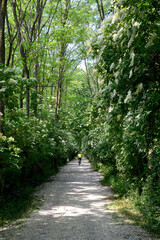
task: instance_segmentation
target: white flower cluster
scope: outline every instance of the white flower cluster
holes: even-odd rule
[[[117,77],[115,80],[116,85],[117,83],[117,86],[119,81]]]
[[[114,70],[115,64],[115,63],[113,62],[110,67],[110,72],[113,68]]]
[[[6,88],[2,88],[1,87],[0,92],[5,92],[6,90]]]
[[[128,48],[130,48],[134,40],[136,31],[135,30],[134,28],[132,34],[128,43]]]
[[[17,84],[17,81],[14,79],[10,78],[9,82],[15,84]]]
[[[130,71],[129,78],[131,78],[133,74],[133,70],[131,69]]]
[[[113,35],[113,40],[115,41],[122,36],[123,31],[123,29],[124,31],[123,26],[118,32]]]
[[[115,14],[113,16],[112,20],[112,24],[113,24],[117,21],[124,18],[126,14],[126,10],[124,8],[120,10],[119,9],[115,9]]]
[[[108,110],[109,113],[113,111],[113,107],[110,106]]]
[[[135,53],[132,51],[130,55],[131,61],[130,66],[133,66],[134,64]]]
[[[137,89],[135,93],[136,95],[140,93],[142,91],[143,87],[143,83],[140,83],[137,87]]]
[[[5,83],[5,80],[1,80],[3,81],[0,81],[0,85],[1,84]]]
[[[139,28],[141,24],[142,23],[137,22],[133,19],[132,18],[132,22],[131,35],[129,30],[128,28],[127,34],[129,38],[130,36],[130,39],[128,43],[128,48],[130,48],[135,38],[137,29],[139,29]]]
[[[113,82],[109,81],[108,85],[109,87],[112,83]]]
[[[129,90],[126,97],[124,101],[124,103],[128,103],[126,102],[132,98],[132,94],[131,90]]]
[[[147,48],[152,46],[153,44],[154,46],[154,40],[157,36],[157,34],[155,33],[152,34],[151,33],[148,41],[145,47]]]
[[[106,25],[106,20],[104,19],[101,24],[101,27],[96,31],[99,33],[104,33],[104,32]],[[108,19],[109,19],[109,18],[108,17]]]
[[[117,93],[115,89],[113,90],[115,91],[111,92],[110,97],[111,95],[111,99],[113,99],[116,95]]]
[[[134,27],[139,28],[141,24],[142,23],[136,22],[135,23],[133,19],[133,23],[132,21]]]
[[[118,78],[119,74],[120,76],[120,71],[118,71],[114,73],[115,78]]]
[[[13,72],[15,70],[12,68],[6,68],[8,69],[4,70],[4,74],[5,73]]]
[[[112,19],[112,24],[113,24],[118,20],[119,20],[120,15],[119,12],[120,11],[116,11]]]
[[[8,142],[13,142],[14,140],[14,138],[13,137],[9,137],[8,140]]]

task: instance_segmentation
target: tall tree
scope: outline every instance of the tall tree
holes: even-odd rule
[[[99,13],[101,21],[103,21],[105,18],[105,14],[104,9],[103,0],[96,0],[97,6]]]
[[[61,103],[62,96],[63,84],[64,80],[65,64],[65,58],[66,52],[68,45],[68,44],[64,36],[62,35],[62,37],[60,41],[60,45],[59,60],[59,64],[58,79],[57,83],[56,100],[55,115],[55,119],[57,120],[59,119],[59,115]],[[69,0],[65,0],[65,7],[63,7],[63,1],[61,1],[61,20],[62,34],[63,34],[65,28],[66,28],[68,17],[69,19],[69,13],[71,5],[70,6],[71,1]]]
[[[18,6],[16,0],[14,1],[12,1],[12,5],[14,18],[17,30],[18,36],[18,40],[20,49],[20,53],[23,60],[23,74],[27,77],[25,78],[29,79],[29,68],[27,62],[27,52],[25,50],[24,46],[23,39],[21,31],[21,24],[19,18],[20,20],[20,16],[18,19],[17,12],[17,8]],[[30,100],[29,91],[29,87],[27,87],[26,92],[26,102],[27,116],[29,116],[29,104]],[[22,9],[21,10],[22,12]]]
[[[0,0],[0,67],[4,67],[5,65],[5,33],[4,29],[5,25],[5,18],[6,12],[7,0]],[[4,122],[5,108],[4,99],[0,96],[0,131],[3,132],[3,127],[4,125],[3,120]]]
[[[43,11],[47,2],[47,0],[37,0],[36,9],[37,16],[37,20],[35,30],[35,38],[36,46],[35,51],[36,53],[36,57],[34,69],[34,77],[37,79],[34,88],[35,88],[34,95],[32,98],[32,105],[33,107],[34,115],[37,116],[37,107],[38,101],[37,97],[38,93],[38,85],[39,79],[38,81],[40,69],[39,58],[39,53],[38,55],[39,47],[39,39],[41,31],[41,27],[42,17]]]
[[[10,64],[12,68],[13,67],[14,57],[15,51],[17,47],[18,44],[16,43],[14,47],[14,42],[16,42],[15,39],[16,41],[17,34],[17,30],[13,27],[9,21],[9,18],[8,13],[10,10],[9,8],[8,11],[6,13],[6,22],[7,26],[8,40],[9,45],[8,48],[8,55],[6,59],[6,66],[10,66]],[[10,63],[11,61],[11,65]]]
[[[38,57],[38,40],[42,29],[40,28],[41,26],[42,14],[46,4],[47,0],[36,0],[32,2],[31,1],[22,3],[16,0],[12,0],[11,3],[13,10],[14,19],[17,30],[18,40],[20,52],[23,64],[22,76],[26,78],[28,82],[30,75],[31,63],[35,62],[35,69],[34,74],[36,78],[38,74],[38,65],[39,67],[37,55]],[[31,90],[29,85],[27,85],[26,88],[26,106],[27,114],[29,117],[30,111],[30,100]],[[37,98],[36,96],[35,98],[34,111],[36,116],[37,102],[36,104]],[[32,50],[36,53],[34,54],[31,59],[31,54]],[[35,83],[35,92],[37,92],[37,83]],[[22,106],[22,99],[21,97],[21,108]],[[33,46],[35,42],[35,46],[33,48]],[[33,10],[36,9],[36,12]],[[23,90],[23,85],[22,88]]]

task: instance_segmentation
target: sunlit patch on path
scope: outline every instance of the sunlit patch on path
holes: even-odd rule
[[[46,183],[42,186],[40,191],[36,194],[43,195],[44,200],[43,205],[38,209],[33,212],[23,225],[14,226],[4,229],[0,234],[0,240],[63,240],[121,240],[125,239],[134,240],[151,240],[152,238],[148,236],[145,232],[138,227],[130,225],[123,225],[120,221],[113,218],[113,210],[109,209],[109,206],[106,211],[105,206],[110,203],[106,196],[107,195],[112,195],[110,188],[102,187],[99,181],[102,175],[92,170],[87,160],[83,159],[81,166],[78,166],[77,160],[72,161],[62,168],[52,182]]]

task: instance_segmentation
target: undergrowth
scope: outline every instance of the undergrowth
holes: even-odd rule
[[[19,189],[19,191],[13,196],[14,195],[6,197],[8,198],[2,199],[1,197],[0,204],[1,205],[0,212],[0,224],[1,226],[11,221],[16,220],[20,218],[29,211],[30,208],[33,200],[33,194],[35,189],[32,187],[28,187],[24,189]]]
[[[0,198],[0,226],[2,226],[10,222],[18,220],[26,216],[33,210],[39,208],[39,207],[41,203],[41,197],[39,197],[35,196],[36,188],[38,186],[44,182],[50,181],[50,177],[52,174],[52,176],[56,174],[59,170],[59,167],[56,172],[55,170],[45,172],[45,174],[38,177],[36,182],[32,182],[32,184],[31,185],[23,186],[22,188],[22,186],[17,189],[15,189],[5,196]]]
[[[158,205],[152,201],[155,201],[155,196],[151,195],[149,195],[145,191],[145,187],[142,192],[141,195],[135,185],[129,183],[129,182],[125,181],[122,176],[118,174],[116,170],[112,165],[106,166],[100,163],[101,164],[97,164],[96,169],[97,170],[102,173],[103,177],[104,178],[100,181],[102,185],[111,186],[115,194],[115,195],[111,197],[113,201],[113,206],[110,206],[117,210],[116,216],[121,217],[125,217],[126,220],[142,227],[150,232],[159,236],[160,238],[160,209]],[[152,194],[156,194],[156,193],[152,191]],[[157,201],[158,203],[158,198]]]

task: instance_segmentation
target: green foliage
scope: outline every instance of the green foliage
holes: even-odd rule
[[[7,191],[9,187],[15,183],[16,186],[15,179],[19,179],[21,163],[21,160],[20,155],[21,149],[16,146],[14,142],[15,141],[13,137],[0,136],[0,181],[0,188],[1,198],[3,195],[6,188]]]
[[[22,205],[25,205],[23,209],[28,209],[28,205],[30,202],[31,195],[29,193],[29,198],[26,198],[27,190],[33,186],[38,185],[48,177],[56,173],[60,166],[64,165],[67,161],[74,158],[76,150],[73,139],[62,128],[60,123],[58,125],[53,122],[53,113],[49,114],[47,119],[31,118],[27,118],[22,111],[13,111],[7,113],[8,120],[5,125],[5,130],[6,136],[1,134],[0,139],[0,190],[0,203],[2,207],[0,212],[2,220],[7,221],[7,219],[14,219],[19,216],[18,211],[20,215],[27,210],[21,211]],[[16,208],[15,206],[15,202],[18,202]]]
[[[2,224],[7,223],[10,221],[21,219],[21,217],[25,215],[23,214],[28,214],[29,210],[33,209],[34,206],[33,201],[33,194],[35,190],[33,187],[28,187],[22,188],[22,187],[17,189],[15,194],[8,194],[8,197],[4,199],[0,199],[1,208],[0,209],[0,225],[4,225]]]
[[[100,168],[100,172],[102,172],[103,176],[103,180],[102,178],[101,182],[103,185],[107,185],[112,186],[113,189],[115,193],[118,193],[119,197],[121,197],[127,195],[127,190],[131,188],[131,184],[129,183],[130,182],[125,180],[127,179],[123,177],[123,175],[118,174],[118,172],[115,166],[111,165],[102,165]]]
[[[160,198],[160,174],[159,148],[160,128],[160,86],[159,82],[160,74],[160,55],[159,4],[158,0],[151,1],[121,0],[113,0],[114,14],[110,15],[113,10],[111,4],[106,0],[102,6],[104,11],[109,14],[101,24],[97,9],[96,1],[72,1],[71,5],[64,1],[59,2],[55,1],[45,3],[42,8],[38,8],[36,1],[26,2],[17,2],[16,8],[21,34],[21,46],[17,45],[19,36],[16,31],[16,26],[12,12],[12,7],[9,2],[7,8],[6,55],[10,56],[9,66],[16,65],[16,70],[22,77],[18,77],[11,68],[0,68],[0,97],[5,104],[5,122],[4,133],[0,135],[0,188],[1,200],[5,206],[4,200],[9,196],[14,196],[15,201],[19,198],[22,186],[28,190],[30,186],[39,184],[45,177],[57,171],[59,167],[74,157],[75,153],[79,150],[83,150],[89,158],[93,166],[97,169],[101,168],[104,175],[104,182],[108,182],[120,196],[133,196],[135,204],[139,208],[146,219],[146,224],[155,231],[159,228]],[[86,60],[86,71],[76,68],[82,59]],[[54,109],[57,103],[59,104],[57,112],[59,121],[55,123]],[[30,116],[26,117],[23,104],[27,104]],[[26,66],[29,70],[28,77],[24,78]],[[24,58],[19,56],[24,51]],[[21,110],[19,106],[19,98],[21,102]]]
[[[2,98],[5,102],[5,103],[9,109],[12,109],[17,107],[18,105],[18,95],[19,91],[18,80],[13,69],[4,67],[6,68],[0,68],[0,98]]]
[[[90,130],[84,140],[85,150],[90,157],[91,161],[96,165],[100,162],[107,166],[111,163],[118,173],[109,179],[115,191],[122,195],[128,196],[133,192],[137,192],[139,198],[137,205],[146,219],[146,224],[156,231],[159,229],[160,194],[159,181],[160,177],[159,172],[159,140],[160,136],[159,132],[160,126],[159,122],[160,110],[160,90],[159,79],[160,67],[159,63],[160,49],[159,19],[158,17],[159,5],[158,1],[129,1],[115,1],[114,5],[115,9],[114,15],[106,20],[105,27],[102,28],[102,35],[97,42],[93,42],[92,46],[94,58],[98,58],[97,67],[99,73],[103,79],[102,85],[98,95],[92,105],[88,119]],[[104,179],[108,178],[108,172],[104,171]]]
[[[52,119],[53,116],[48,116],[47,120],[43,119],[33,118],[28,119],[23,112],[19,111],[13,111],[8,114],[8,120],[5,125],[5,130],[6,136],[1,135],[0,140],[1,147],[0,148],[0,161],[1,169],[0,173],[1,183],[0,190],[1,188],[1,194],[4,195],[11,191],[14,195],[17,187],[21,186],[31,184],[37,185],[45,175],[51,174],[58,169],[59,166],[65,164],[67,161],[67,159],[73,159],[75,152],[75,148],[67,134],[62,130],[60,124],[59,126],[55,125]],[[12,120],[9,118],[12,117]]]
[[[81,140],[84,135],[83,129],[88,130],[84,120],[83,120],[90,96],[87,80],[84,71],[80,70],[75,71],[83,56],[83,51],[85,43],[88,37],[94,33],[90,26],[90,20],[93,18],[91,5],[84,1],[80,2],[74,1],[70,4],[66,1],[52,1],[52,3],[47,1],[40,7],[37,1],[23,2],[17,1],[16,5],[8,1],[7,8],[5,31],[5,43],[6,47],[5,51],[7,68],[0,69],[0,97],[3,101],[5,105],[5,115],[2,123],[4,123],[4,132],[0,136],[0,200],[5,204],[8,198],[18,199],[20,188],[24,193],[26,188],[39,184],[45,177],[50,175],[57,171],[61,165],[74,158],[75,154],[81,147]],[[59,121],[55,123],[55,108],[58,98],[56,95],[57,89],[59,92],[60,104],[58,108]],[[10,209],[9,204],[5,206]],[[25,110],[29,116],[26,116]]]
[[[53,121],[54,117],[53,113],[48,114],[47,119],[45,118],[45,114],[41,114],[41,118],[32,117],[28,118],[21,110],[15,110],[11,112],[7,111],[7,119],[5,126],[5,135],[1,134],[0,139],[0,201],[1,207],[0,216],[2,223],[5,221],[14,219],[18,217],[28,209],[28,205],[31,204],[31,193],[26,197],[28,189],[38,185],[43,181],[45,181],[49,176],[54,174],[58,171],[59,167],[65,164],[69,160],[73,159],[77,150],[74,140],[70,134],[63,130],[62,123],[57,124]],[[17,204],[15,208],[15,203]],[[23,208],[23,211],[20,209]]]

